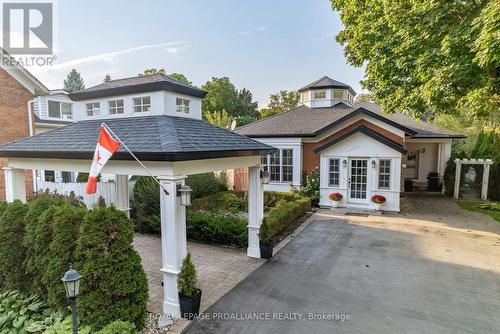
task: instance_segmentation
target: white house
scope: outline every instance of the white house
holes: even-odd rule
[[[431,171],[442,177],[448,160],[451,154],[452,139],[464,137],[426,122],[415,119],[408,115],[383,113],[380,106],[373,103],[364,103],[354,104],[355,92],[351,87],[325,76],[299,90],[301,97],[301,105],[291,110],[250,124],[236,129],[237,133],[248,136],[279,149],[274,154],[261,157],[263,169],[270,173],[270,183],[265,185],[265,190],[288,191],[301,185],[303,175],[319,169],[320,177],[320,206],[331,206],[330,194],[337,192],[343,195],[340,206],[359,208],[372,208],[371,197],[375,195],[383,195],[387,200],[382,209],[389,211],[399,211],[400,194],[404,189],[404,179],[410,180],[416,187],[426,183],[426,178]]]

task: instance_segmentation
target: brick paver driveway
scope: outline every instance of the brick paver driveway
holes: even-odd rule
[[[321,210],[315,214],[310,225],[271,260],[260,267],[207,310],[211,316],[265,317],[302,316],[307,318],[309,312],[321,316],[336,313],[350,314],[350,321],[326,320],[195,320],[187,329],[187,333],[486,333],[500,333],[500,224],[485,216],[460,209],[455,203],[445,198],[436,197],[431,199],[413,198],[404,201],[402,214],[364,217],[337,217],[328,210]]]
[[[200,285],[203,289],[201,307],[202,310],[211,305],[265,261],[247,257],[244,251],[214,246],[188,242],[188,249],[197,268]],[[161,243],[160,236],[136,234],[134,237],[134,247],[138,252],[142,259],[142,264],[147,275],[149,287],[149,300],[147,308],[149,312],[156,313],[162,313],[163,289],[161,285],[162,280],[161,265]]]

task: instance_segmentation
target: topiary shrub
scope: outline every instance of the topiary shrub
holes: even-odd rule
[[[270,241],[272,238],[272,236],[269,224],[265,219],[261,224],[259,232],[259,237],[260,241]]]
[[[78,299],[79,314],[82,322],[91,325],[96,331],[116,320],[128,321],[135,324],[136,328],[140,329],[144,324],[146,305],[148,298],[148,286],[146,276],[141,264],[141,260],[137,252],[132,248],[133,229],[132,225],[126,214],[113,207],[90,210],[86,215],[81,225],[76,251],[79,258],[75,266],[82,276],[81,295]]]
[[[243,248],[247,247],[247,240],[248,236],[247,225],[247,220],[231,214],[223,214],[215,212],[193,211],[187,211],[186,223],[186,230],[188,239],[208,244],[228,246],[238,248]]]
[[[293,201],[301,197],[297,194],[293,193],[283,192],[270,191],[266,191],[265,193],[264,191],[264,206],[267,207],[275,207],[278,202],[283,200],[284,201]]]
[[[195,266],[191,259],[191,255],[189,252],[184,259],[182,263],[181,269],[178,276],[178,289],[180,293],[186,296],[190,297],[194,296],[199,288],[197,274]]]
[[[29,209],[25,218],[25,232],[23,244],[26,250],[26,257],[24,263],[25,273],[24,277],[26,290],[33,294],[37,294],[41,296],[46,296],[46,291],[41,283],[41,278],[46,267],[48,259],[47,250],[52,238],[52,215],[55,209],[51,206],[64,204],[67,199],[63,196],[45,192],[37,195],[34,198],[29,204]],[[46,213],[44,211],[51,211]]]
[[[269,230],[267,238],[269,240],[278,237],[290,228],[296,220],[307,212],[311,210],[311,202],[309,198],[300,198],[289,202],[283,200],[278,202],[275,208],[271,209],[264,217],[262,224],[268,225]]]
[[[58,207],[54,206],[44,212],[44,215],[51,216],[52,220],[52,240],[46,251],[46,255],[48,259],[46,266],[43,267],[42,285],[47,291],[45,295],[48,305],[55,308],[62,308],[68,305],[65,296],[65,291],[64,287],[61,283],[60,279],[68,269],[70,263],[75,261],[75,252],[79,227],[84,218],[86,210],[72,206],[68,204],[64,204]]]
[[[22,290],[24,287],[24,272],[23,263],[25,259],[25,249],[23,245],[24,232],[25,228],[25,217],[29,209],[28,205],[18,200],[8,205],[0,219],[0,285],[7,289],[15,289]]]
[[[98,330],[97,334],[133,334],[137,333],[135,326],[132,323],[118,320],[113,322],[109,324],[99,331]]]

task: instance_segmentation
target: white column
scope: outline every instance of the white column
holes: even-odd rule
[[[122,211],[123,211],[129,216],[130,216],[129,197],[129,192],[128,175],[115,175],[117,190],[117,208]]]
[[[454,193],[454,198],[457,199],[458,199],[460,186],[461,170],[461,163],[459,159],[457,159],[455,160],[456,166],[455,178]]]
[[[490,164],[484,164],[483,171],[482,185],[481,192],[481,199],[483,200],[487,200],[488,186],[489,178]]]
[[[177,278],[183,260],[187,253],[186,226],[185,207],[180,205],[180,199],[176,194],[176,190],[177,184],[184,184],[185,176],[159,176],[158,178],[162,186],[169,192],[168,196],[161,187],[160,190],[161,228],[162,258],[162,268],[164,287],[163,314],[170,314],[174,317],[179,318],[181,314],[178,295]]]
[[[26,194],[25,175],[24,170],[20,169],[16,169],[8,167],[3,168],[5,175],[5,180],[6,202],[12,202],[15,200],[20,200],[26,203]]]
[[[248,206],[248,243],[247,254],[249,257],[260,258],[259,233],[262,220],[264,216],[264,197],[263,188],[260,177],[260,167],[249,167]]]

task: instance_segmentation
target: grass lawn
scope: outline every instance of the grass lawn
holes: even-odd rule
[[[479,212],[486,215],[490,216],[497,221],[500,222],[500,203],[489,203],[469,201],[460,200],[456,203],[462,208],[471,211]]]

